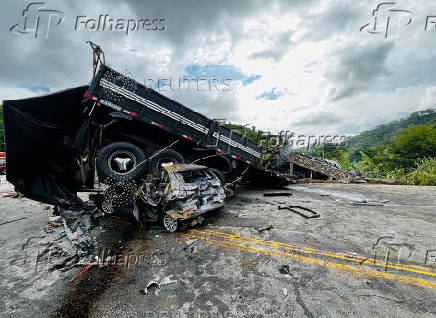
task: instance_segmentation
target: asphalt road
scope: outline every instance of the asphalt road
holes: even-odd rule
[[[0,213],[2,222],[22,217],[27,219],[1,225],[0,237],[2,262],[0,269],[0,316],[9,317],[202,317],[281,317],[285,316],[330,317],[436,317],[436,196],[436,187],[419,187],[355,184],[309,184],[290,187],[279,192],[291,192],[292,196],[264,197],[265,192],[278,191],[241,188],[225,209],[211,214],[204,223],[175,234],[165,233],[156,225],[137,226],[123,220],[102,220],[93,233],[97,243],[97,250],[113,256],[115,264],[101,268],[96,265],[72,281],[84,266],[62,273],[56,270],[50,271],[41,265],[36,275],[33,266],[17,266],[17,262],[9,263],[20,255],[20,249],[30,236],[40,235],[52,210],[26,199],[0,198]],[[285,206],[290,204],[310,208],[321,214],[320,218],[305,218],[288,210],[278,210],[278,206]],[[161,285],[151,284],[147,293],[141,292],[152,281]],[[257,228],[264,228],[272,225],[272,229],[259,232]],[[49,234],[46,240],[54,239]]]

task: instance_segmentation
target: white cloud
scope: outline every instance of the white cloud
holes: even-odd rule
[[[276,132],[280,130],[292,130],[299,134],[351,134],[400,117],[407,113],[436,105],[436,80],[432,72],[436,61],[436,52],[432,45],[436,31],[424,32],[425,15],[436,15],[436,4],[422,1],[396,3],[399,8],[414,11],[414,22],[409,26],[401,29],[398,37],[389,39],[359,31],[361,26],[371,21],[371,14],[376,4],[365,1],[271,1],[265,10],[265,3],[259,0],[248,2],[225,0],[221,2],[175,1],[143,2],[94,1],[91,7],[85,5],[87,1],[68,2],[64,1],[48,2],[49,6],[63,11],[66,16],[65,22],[52,30],[48,39],[40,39],[12,34],[8,31],[10,26],[20,21],[24,4],[7,0],[2,10],[0,35],[3,45],[0,55],[0,99],[22,98],[38,94],[22,87],[48,86],[50,91],[86,84],[91,76],[91,52],[84,42],[89,39],[101,45],[105,51],[107,63],[122,72],[127,70],[141,83],[148,77],[182,76],[186,67],[190,65],[220,64],[233,66],[246,75],[261,75],[260,78],[245,86],[239,81],[234,83],[232,91],[210,93],[193,91],[167,94],[186,105],[215,118],[224,118]],[[160,32],[123,34],[115,32],[73,32],[72,27],[76,15],[96,16],[107,13],[114,17],[137,18],[154,16],[166,18],[167,30]],[[280,97],[273,101],[258,97],[272,91],[281,93]]]

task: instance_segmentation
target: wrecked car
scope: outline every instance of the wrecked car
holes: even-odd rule
[[[202,221],[201,215],[209,211],[218,209],[224,206],[227,195],[232,195],[228,184],[224,186],[215,172],[205,166],[190,164],[162,164],[159,174],[138,182],[137,189],[134,181],[127,179],[113,182],[106,190],[100,199],[101,210],[106,214],[111,215],[118,212],[130,212],[139,221],[160,221],[168,232],[175,232],[182,223],[193,225]]]

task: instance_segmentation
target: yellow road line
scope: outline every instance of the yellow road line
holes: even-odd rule
[[[361,262],[376,264],[379,262],[381,266],[386,266],[386,262],[378,260],[354,255],[346,253],[341,253],[324,251],[306,247],[300,247],[296,245],[292,244],[283,243],[274,241],[265,241],[260,239],[256,239],[220,232],[216,232],[209,230],[201,230],[203,231],[196,230],[192,230],[195,232],[206,234],[220,236],[228,236],[228,238],[239,239],[243,240],[257,243],[262,244],[266,242],[269,244],[273,244],[282,247],[286,247],[308,253],[311,252],[324,253],[321,255],[343,256],[345,260],[355,260]],[[401,266],[408,268],[422,269],[423,270],[433,272],[433,270],[436,274],[436,269],[431,269],[431,268],[413,265],[406,265],[402,264]],[[387,264],[397,266],[397,263],[388,262]]]
[[[240,244],[228,241],[216,240],[202,236],[191,234],[181,234],[188,238],[198,239],[226,246],[230,246],[250,252],[259,253],[285,258],[289,258],[310,264],[325,266],[351,272],[354,276],[359,277],[370,276],[368,277],[384,278],[428,288],[436,289],[436,283],[434,282],[418,278],[409,277],[407,276],[375,271],[359,266],[349,265],[331,262],[320,259],[291,253],[268,250]]]
[[[344,253],[339,253],[317,250],[312,248],[302,247],[293,244],[289,244],[273,241],[267,241],[234,235],[226,233],[216,232],[208,230],[192,230],[191,232],[199,233],[205,235],[210,235],[228,239],[246,242],[251,242],[267,246],[279,248],[284,248],[288,250],[296,251],[307,254],[311,254],[331,257],[348,261],[357,262],[362,264],[363,262],[367,265],[407,271],[425,275],[434,276],[436,277],[436,272],[432,269],[413,265],[399,264],[389,262],[385,262],[378,260],[356,256]]]

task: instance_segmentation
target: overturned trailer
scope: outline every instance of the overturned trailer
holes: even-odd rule
[[[29,198],[50,204],[71,208],[82,204],[75,193],[81,190],[89,191],[94,187],[95,169],[101,182],[110,179],[142,179],[145,175],[160,173],[162,164],[195,163],[212,168],[223,183],[245,181],[267,185],[285,185],[291,180],[285,175],[262,166],[262,147],[242,135],[222,126],[218,122],[190,109],[131,79],[105,65],[98,57],[102,50],[94,46],[95,67],[91,84],[33,98],[4,101],[5,138],[7,151],[7,178],[17,189]]]

